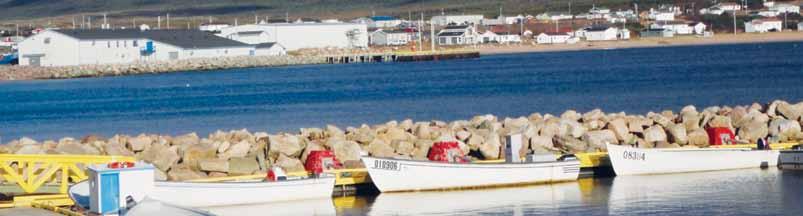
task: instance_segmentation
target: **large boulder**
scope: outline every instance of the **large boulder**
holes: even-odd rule
[[[672,143],[676,143],[680,145],[684,145],[688,144],[687,127],[681,124],[673,124],[671,125],[670,125],[666,128],[669,133],[670,137],[670,140]]]
[[[306,138],[310,140],[320,140],[325,138],[325,134],[323,129],[317,128],[301,128],[300,131],[301,136]]]
[[[700,128],[696,128],[698,129],[693,129],[692,131],[687,133],[688,145],[691,145],[701,147],[707,147],[710,145],[709,142],[709,138],[707,133],[704,129]]]
[[[233,157],[245,157],[249,152],[253,144],[250,142],[246,140],[241,140],[241,141],[235,144],[230,146],[226,151],[219,155],[219,157],[225,159]],[[216,152],[220,150],[220,146],[219,145],[217,150],[216,148]]]
[[[326,149],[321,143],[320,145],[321,140],[313,140],[315,141],[311,141],[304,150],[302,154],[300,159],[302,162],[306,162],[309,155],[312,151],[317,151],[326,150]]]
[[[715,115],[709,122],[708,120],[708,126],[711,127],[724,127],[733,130],[733,125],[732,127],[731,119],[727,117],[719,115]]]
[[[460,130],[455,133],[457,139],[461,141],[466,142],[468,141],[469,137],[471,137],[471,133],[467,131],[463,130]]]
[[[470,136],[466,143],[468,146],[470,150],[478,150],[481,145],[485,142],[485,138],[482,136],[477,134],[473,134],[475,135]]]
[[[654,125],[644,131],[644,137],[645,141],[652,143],[658,142],[661,141],[667,141],[667,136],[663,128],[659,125]]]
[[[479,150],[482,155],[485,159],[487,159],[491,160],[500,158],[500,154],[502,143],[498,134],[494,132],[490,133],[483,144],[479,146]]]
[[[566,120],[561,120],[560,122],[560,126],[559,128],[560,130],[558,134],[561,136],[565,135],[569,135],[575,138],[579,138],[586,132],[586,128],[581,124],[579,122]]]
[[[299,159],[287,157],[283,155],[280,155],[278,159],[276,161],[274,165],[275,165],[282,168],[287,172],[301,172],[305,171],[304,165],[303,164]]]
[[[359,144],[353,141],[341,140],[335,140],[331,142],[331,148],[334,152],[336,158],[341,161],[359,161],[362,149]]]
[[[14,154],[44,154],[46,153],[45,150],[41,144],[25,144],[27,145],[22,145],[20,148],[15,151],[14,150]]]
[[[397,154],[402,155],[411,155],[414,149],[415,148],[413,143],[408,141],[399,140],[395,140],[391,143],[391,147],[396,150],[395,151]]]
[[[563,119],[577,122],[578,121],[582,118],[582,115],[573,110],[568,110],[561,114],[560,118]]]
[[[217,158],[217,147],[213,145],[209,144],[195,144],[187,147],[184,151],[182,157],[182,164],[184,164],[189,168],[196,170],[200,170],[199,161],[205,159],[210,159]]]
[[[803,115],[803,103],[799,103],[795,105],[790,104],[786,102],[782,102],[777,105],[776,111],[787,119],[796,121],[797,120]]]
[[[607,129],[613,132],[618,140],[624,140],[629,139],[631,135],[630,134],[625,120],[621,118],[616,118],[616,119],[609,121],[606,126]]]
[[[534,151],[541,149],[543,149],[555,152],[560,151],[560,149],[556,147],[553,141],[552,137],[551,137],[536,135],[537,136],[530,137],[529,144],[530,149]]]
[[[298,136],[285,134],[281,135],[269,136],[269,153],[271,156],[271,158],[276,158],[280,154],[291,157],[300,157],[300,156],[304,147],[301,140]]]
[[[699,128],[700,128],[700,124],[702,120],[702,118],[698,113],[694,112],[684,112],[686,113],[681,113],[681,121],[686,130],[689,131]]]
[[[327,137],[339,137],[344,138],[345,136],[345,132],[336,126],[332,125],[326,125],[325,133]]]
[[[176,164],[181,158],[178,153],[178,146],[167,147],[158,149],[158,153],[156,155],[155,159],[151,161],[155,167],[161,170],[166,171]]]
[[[182,135],[174,137],[171,139],[172,145],[184,146],[187,146],[196,144],[200,143],[200,139],[196,133],[191,133]]]
[[[769,127],[769,134],[775,137],[778,137],[780,142],[792,141],[801,136],[801,127],[798,121],[783,119],[776,119],[771,121]]]
[[[372,156],[377,157],[392,157],[396,156],[394,152],[396,151],[388,144],[384,141],[380,139],[375,139],[375,140],[371,142],[368,146],[368,151]]]
[[[431,128],[428,124],[422,123],[418,123],[420,124],[416,124],[414,130],[414,135],[419,139],[432,139],[432,132]]]
[[[366,126],[367,127],[362,127],[358,129],[356,129],[353,133],[349,134],[349,139],[357,142],[363,144],[368,144],[374,140],[377,134],[371,129]]]
[[[596,120],[600,120],[604,118],[605,117],[605,113],[600,109],[595,109],[593,110],[588,112],[582,115],[582,118],[583,122],[590,122]]]
[[[128,147],[133,151],[137,152],[145,150],[148,146],[152,144],[153,141],[150,136],[149,136],[142,134],[138,136],[131,138],[128,139]]]
[[[167,173],[168,179],[168,180],[173,181],[185,181],[189,180],[206,178],[207,176],[205,173],[191,169],[187,167],[181,167],[179,168],[172,169]]]
[[[679,144],[675,143],[671,143],[664,141],[660,142],[657,142],[655,146],[655,148],[677,148],[682,147]]]
[[[585,152],[588,148],[589,150],[587,143],[580,140],[571,136],[561,136],[557,137],[552,138],[554,143],[555,143],[556,147],[559,147],[565,151],[569,153],[580,153]]]
[[[214,158],[216,159],[204,159],[199,161],[200,168],[202,171],[217,172],[225,172],[223,173],[229,172],[229,164],[228,159],[218,158]]]
[[[760,138],[768,137],[767,136],[769,132],[768,125],[765,123],[757,121],[753,121],[745,125],[739,129],[737,133],[740,138],[749,142],[754,143]]]
[[[67,140],[63,139],[56,145],[55,151],[61,154],[87,155],[99,155],[100,151],[91,145],[81,144],[71,139]]]
[[[113,138],[104,144],[103,148],[107,155],[131,156],[135,156],[133,152],[126,148],[124,143],[120,141],[120,139]]]
[[[617,144],[619,143],[614,132],[610,130],[598,130],[586,132],[583,136],[582,140],[586,141],[590,146],[599,149],[607,149],[606,143]]]
[[[255,158],[249,157],[234,157],[228,159],[229,168],[228,173],[231,175],[249,175],[254,173],[260,170],[260,166],[258,162]],[[288,158],[283,155],[280,155],[279,158]],[[301,169],[303,172],[303,165],[301,165]],[[299,163],[298,159],[293,159]],[[277,161],[278,164],[278,158]],[[280,166],[282,165],[277,165]]]
[[[19,145],[25,146],[26,145],[33,145],[38,143],[37,141],[28,137],[23,137],[18,140]]]

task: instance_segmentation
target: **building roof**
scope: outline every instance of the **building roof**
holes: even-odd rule
[[[465,29],[469,27],[470,26],[464,25],[449,25],[451,26],[447,26],[443,29]]]
[[[268,43],[263,43],[257,44],[256,43],[255,48],[260,49],[269,49],[273,47],[273,46],[277,44],[278,43],[272,42]]]
[[[543,34],[550,36],[570,36],[567,33],[563,32],[543,32]]]
[[[585,30],[590,32],[601,31],[605,31],[609,29],[610,28],[609,26],[601,25],[595,25],[593,26],[592,26],[585,28]]]
[[[149,30],[143,31],[135,29],[129,29],[105,30],[97,29],[83,30],[73,29],[68,30],[53,30],[59,33],[81,40],[103,40],[126,39],[148,39],[168,44],[182,48],[196,49],[226,47],[236,47],[253,46],[244,43],[216,36],[207,32],[196,30]]]

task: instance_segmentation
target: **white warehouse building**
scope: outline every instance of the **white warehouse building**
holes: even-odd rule
[[[255,46],[215,36],[209,33],[196,30],[138,30],[134,29],[124,30],[102,30],[98,29],[84,30],[47,30],[26,39],[19,44],[19,64],[37,66],[69,66],[95,64],[110,64],[187,59],[192,58],[207,58],[255,55]]]
[[[273,43],[277,43],[281,45],[289,51],[310,48],[368,48],[368,33],[366,24],[344,23],[277,23],[275,24],[256,24],[236,26],[222,29],[218,36],[249,44]]]

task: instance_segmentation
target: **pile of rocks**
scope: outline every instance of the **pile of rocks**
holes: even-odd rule
[[[213,58],[197,58],[173,61],[143,62],[138,62],[127,64],[111,64],[56,67],[14,66],[10,66],[0,67],[0,80],[19,80],[42,79],[61,79],[85,77],[117,76],[138,74],[161,73],[183,71],[200,71],[224,69],[258,67],[313,64],[322,64],[326,62],[324,56],[308,55],[289,55],[285,56],[245,56]]]
[[[704,127],[727,127],[738,134],[740,143],[754,143],[758,138],[767,137],[772,142],[789,142],[803,140],[801,129],[803,110],[803,102],[794,104],[783,101],[775,101],[767,105],[753,104],[749,106],[723,107],[709,107],[699,111],[693,106],[686,106],[678,113],[669,110],[658,113],[651,112],[645,115],[628,115],[624,113],[605,113],[598,109],[583,113],[570,110],[558,116],[535,113],[525,117],[499,119],[492,115],[475,116],[471,120],[414,122],[410,120],[394,121],[372,126],[365,125],[343,129],[330,125],[323,128],[304,128],[296,133],[269,134],[262,132],[252,133],[244,129],[226,132],[218,131],[202,138],[193,133],[173,137],[164,135],[142,134],[136,136],[116,135],[107,139],[96,136],[88,136],[81,139],[65,138],[40,142],[27,138],[16,140],[0,147],[0,153],[31,154],[91,154],[132,156],[154,164],[158,169],[157,178],[168,180],[185,180],[198,178],[265,173],[271,166],[279,166],[290,172],[304,171],[303,162],[312,150],[330,150],[349,168],[361,167],[360,156],[363,151],[373,156],[425,160],[430,147],[437,141],[456,141],[463,150],[476,159],[497,159],[504,156],[504,136],[513,133],[523,133],[523,146],[519,153],[549,152],[558,154],[605,151],[607,142],[633,145],[644,148],[708,147],[709,139]]]

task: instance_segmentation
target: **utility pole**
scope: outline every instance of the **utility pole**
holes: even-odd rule
[[[157,29],[161,30],[161,16],[157,16]]]
[[[736,10],[734,10],[732,11],[733,19],[733,34],[736,35],[737,28],[736,23]]]
[[[425,13],[421,12],[421,17],[420,21],[419,26],[417,29],[418,33],[418,43],[420,47],[416,50],[418,51],[423,50],[423,38],[421,26],[422,28],[424,25],[424,14]]]
[[[434,54],[435,50],[435,48],[436,42],[435,44],[436,37],[435,39],[435,34],[434,29],[435,31],[434,24],[434,23],[431,19],[430,23],[431,29],[431,39],[430,37],[431,45],[431,50]]]
[[[76,23],[74,15],[72,18],[72,29],[75,29],[76,27]]]
[[[782,31],[786,28],[787,28],[788,25],[787,20],[788,11],[785,11],[784,14],[784,22],[782,27],[781,30]]]
[[[170,15],[168,12],[166,15],[166,20],[167,18],[166,22],[166,26],[169,31],[170,27]]]

